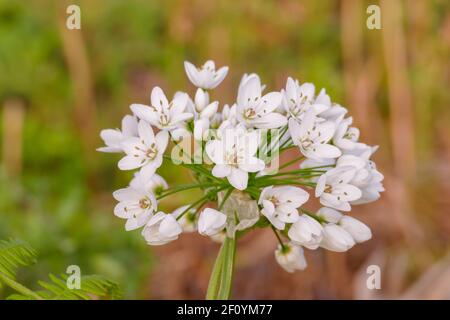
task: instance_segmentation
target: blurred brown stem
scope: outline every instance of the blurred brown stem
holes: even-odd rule
[[[3,149],[3,161],[6,172],[9,176],[20,176],[22,168],[22,144],[23,126],[25,114],[25,108],[23,100],[16,98],[18,99],[8,99],[4,102],[3,113],[3,139],[2,143]]]

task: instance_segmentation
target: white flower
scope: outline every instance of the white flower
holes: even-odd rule
[[[351,179],[350,183],[360,189],[362,193],[361,197],[351,202],[351,204],[362,204],[372,202],[376,200],[380,197],[380,192],[384,191],[382,183],[384,176],[377,170],[374,162],[368,159],[348,154],[349,155],[344,155],[339,158],[336,163],[336,167],[351,166],[356,170],[354,177]]]
[[[141,175],[140,175],[138,171],[134,176],[130,183],[130,186],[136,189],[142,189],[157,194],[166,189],[169,187],[167,183],[163,177],[155,173],[150,179],[143,179]]]
[[[178,220],[179,224],[181,225],[184,232],[194,232],[197,228],[197,219],[196,212],[195,208],[192,208],[185,213],[184,213],[182,217]],[[176,217],[177,217],[181,214],[186,211],[186,209],[191,205],[185,205],[175,210],[172,214]]]
[[[262,170],[265,165],[263,161],[255,157],[258,146],[258,131],[247,132],[244,128],[225,129],[221,139],[209,141],[206,146],[206,152],[208,156],[215,164],[212,173],[215,177],[223,178],[226,177],[231,185],[238,190],[243,190],[247,188],[248,178],[248,172],[256,172]]]
[[[201,213],[198,222],[198,230],[201,235],[210,236],[214,235],[218,233],[223,230],[226,224],[227,216],[223,213],[217,210],[209,208],[205,208]]]
[[[138,123],[136,118],[127,114],[122,120],[122,130],[116,129],[106,129],[101,131],[100,135],[104,142],[106,146],[104,147],[97,148],[97,151],[110,153],[114,153],[123,152],[122,144],[124,140],[138,135],[137,129]]]
[[[281,267],[287,272],[292,273],[298,270],[303,270],[307,267],[307,263],[304,254],[303,250],[301,247],[294,244],[289,243],[283,245],[282,248],[280,244],[275,252],[275,256],[276,260]]]
[[[271,92],[262,96],[261,84],[258,75],[249,75],[243,82],[239,88],[237,99],[237,116],[239,121],[248,127],[263,128],[269,129],[274,128],[278,128],[286,125],[287,121],[286,117],[281,114],[274,112],[279,106],[283,97],[280,92]]]
[[[283,106],[286,111],[291,116],[297,119],[301,119],[308,110],[313,110],[315,115],[316,115],[328,109],[330,106],[327,100],[323,99],[325,97],[321,96],[320,95],[320,99],[316,99],[315,94],[315,86],[310,83],[305,83],[300,86],[298,80],[294,80],[290,77],[289,77],[286,84],[286,88],[283,95]],[[325,94],[321,92],[323,96]]]
[[[355,242],[352,236],[343,228],[338,225],[329,223],[323,227],[323,238],[320,246],[328,250],[338,252],[344,252],[348,250],[354,246]]]
[[[163,212],[158,212],[149,220],[142,231],[142,234],[149,245],[162,245],[177,239],[182,230],[180,225],[173,214],[167,214]]]
[[[311,158],[319,161],[328,158],[336,158],[341,155],[341,151],[336,147],[328,143],[333,136],[335,128],[334,124],[327,121],[323,122],[319,122],[312,109],[309,109],[306,113],[300,123],[292,118],[289,121],[289,132],[292,138],[294,144],[298,146],[302,154],[309,158]]]
[[[288,234],[289,237],[293,243],[304,246],[309,249],[313,250],[318,248],[322,240],[323,234],[323,229],[320,223],[313,218],[308,215],[304,214],[289,228]]]
[[[348,216],[344,216],[339,220],[339,225],[345,230],[352,236],[356,243],[360,243],[368,240],[371,239],[372,235],[370,228],[366,225],[360,221],[352,217]]]
[[[114,214],[120,218],[127,219],[125,227],[127,231],[139,228],[146,224],[156,210],[157,206],[156,199],[152,192],[131,188],[133,187],[127,187],[129,188],[119,189],[113,193],[113,197],[119,202],[114,209]]]
[[[162,130],[172,130],[178,128],[183,123],[193,117],[193,113],[184,112],[186,108],[188,100],[188,94],[179,92],[175,95],[173,100],[169,103],[162,89],[158,87],[154,87],[151,93],[151,105],[149,106],[138,104],[132,104],[130,107],[134,114],[141,119]]]
[[[150,179],[157,169],[161,166],[163,159],[163,155],[168,143],[168,133],[165,131],[161,131],[155,136],[150,125],[144,121],[140,120],[138,127],[139,137],[132,137],[123,142],[123,146],[126,156],[121,159],[118,164],[119,169],[124,170],[130,170],[140,168],[140,173],[143,180]]]
[[[283,231],[285,227],[285,223],[295,223],[299,218],[297,208],[306,203],[309,198],[309,194],[301,188],[289,186],[285,186],[275,187],[271,186],[263,189],[260,196],[258,203],[264,207],[261,212],[272,224],[276,228]]]
[[[315,196],[320,198],[320,202],[322,205],[343,211],[350,211],[351,207],[349,202],[357,200],[361,197],[361,190],[349,183],[354,178],[356,171],[352,166],[342,166],[344,167],[335,168],[328,171],[318,178],[315,192]]]
[[[216,71],[214,61],[208,60],[201,68],[197,68],[191,63],[187,61],[184,62],[185,70],[188,77],[191,82],[197,87],[209,90],[209,89],[213,89],[219,85],[223,80],[226,76],[228,72],[228,67],[224,66]]]
[[[359,138],[359,129],[353,127],[349,127],[352,123],[352,118],[350,117],[341,121],[338,125],[332,141],[336,146],[340,148],[349,150],[354,148]]]

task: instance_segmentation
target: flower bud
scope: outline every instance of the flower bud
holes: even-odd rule
[[[225,227],[227,216],[221,212],[210,208],[206,208],[201,212],[198,222],[198,229],[199,233],[206,236],[210,236],[218,233]]]
[[[327,222],[337,224],[343,216],[343,214],[336,210],[331,208],[325,207],[323,207],[317,211],[317,215],[321,218],[327,221]]]
[[[345,230],[341,227],[335,224],[329,224],[323,227],[324,232],[323,239],[320,246],[331,251],[340,252],[344,252],[350,249],[355,243],[351,235]]]
[[[320,223],[306,214],[301,215],[298,220],[298,221],[293,224],[288,231],[288,235],[294,244],[301,245],[307,248],[312,250],[317,249],[319,245],[322,240],[323,234],[323,229]]]
[[[142,231],[142,234],[149,245],[162,245],[177,239],[179,234],[182,232],[182,228],[172,214],[167,214],[163,212],[159,212],[151,218]]]
[[[203,90],[200,88],[198,88],[195,95],[195,107],[197,111],[197,112],[201,112],[207,105],[209,102],[209,98],[208,93]]]
[[[275,252],[275,256],[276,260],[282,268],[288,272],[292,273],[297,270],[304,270],[307,266],[307,264],[302,247],[298,246],[294,244],[289,243],[283,245],[283,248],[280,244],[278,248]]]
[[[360,221],[356,219],[349,216],[343,216],[339,222],[339,225],[350,234],[357,243],[360,243],[368,240],[371,239],[372,235],[370,228]]]

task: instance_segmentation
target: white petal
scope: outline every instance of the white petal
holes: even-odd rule
[[[269,113],[273,111],[279,107],[281,103],[282,97],[281,93],[279,92],[272,92],[265,94],[261,99],[261,103],[260,108],[262,108],[263,109],[265,113]]]
[[[370,228],[366,225],[360,221],[349,216],[344,216],[340,221],[339,223],[341,227],[345,229],[348,233],[350,233],[353,238],[357,243],[361,243],[370,239],[371,239],[372,235]]]
[[[273,112],[258,118],[252,121],[252,123],[256,128],[265,129],[270,129],[279,128],[286,125],[287,123],[287,119],[284,115],[274,112]]]
[[[158,153],[159,154],[163,154],[165,151],[168,143],[169,137],[169,135],[167,131],[161,131],[159,132],[158,132],[155,138],[155,142],[157,147]]]
[[[118,162],[118,168],[121,170],[130,170],[135,169],[141,167],[141,158],[135,157],[131,155],[128,155],[124,157]]]
[[[171,124],[174,125],[178,124],[179,123],[184,122],[193,118],[193,114],[189,113],[182,113],[180,114],[174,114],[171,120]]]
[[[152,124],[156,122],[157,122],[157,114],[148,106],[141,104],[133,104],[129,107],[135,115],[140,119],[147,121]]]
[[[225,164],[219,164],[215,165],[212,171],[213,176],[220,178],[226,177],[230,175],[231,173],[231,167]]]
[[[241,163],[239,164],[239,168],[247,172],[257,172],[262,170],[265,168],[265,164],[264,161],[255,157],[250,157],[244,162],[246,163]]]
[[[187,61],[185,61],[184,64],[186,73],[191,83],[198,87],[199,85],[199,72],[197,68],[191,63]]]
[[[118,130],[112,129],[105,129],[100,132],[100,136],[107,146],[110,146],[115,147],[119,146],[122,141],[123,137],[122,133]]]
[[[339,157],[342,153],[339,148],[329,144],[322,144],[318,143],[320,144],[315,144],[312,148],[303,153],[308,157],[310,157],[318,159],[324,159],[335,158]]]
[[[290,77],[287,80],[286,87],[286,91],[285,91],[287,99],[289,104],[293,102],[296,103],[297,103],[298,96],[297,95],[297,85],[295,81]]]
[[[230,184],[235,188],[239,190],[244,190],[247,188],[248,178],[248,173],[244,171],[239,169],[233,168],[230,175],[227,178]]]
[[[166,109],[170,106],[169,105],[168,101],[163,91],[160,87],[154,87],[151,93],[151,102],[152,106],[156,108],[157,110],[161,112],[161,111]]]
[[[159,230],[160,234],[166,237],[170,237],[171,238],[176,236],[182,232],[182,228],[176,220],[172,215],[168,214],[162,221],[160,225]]]
[[[291,118],[290,117],[288,126],[289,128],[289,132],[291,136],[294,143],[294,144],[298,145],[298,140],[301,136],[302,132],[301,127],[297,120]]]
[[[200,116],[201,117],[211,118],[213,116],[217,113],[218,107],[219,105],[217,101],[215,101],[213,102],[207,106],[206,107],[201,113]]]
[[[122,133],[124,137],[125,138],[126,138],[139,135],[138,134],[138,129],[137,131],[138,126],[138,122],[135,116],[127,115],[122,119]]]
[[[141,120],[138,125],[138,131],[140,139],[142,139],[147,147],[154,143],[155,139],[155,137],[152,129],[150,125],[146,122]]]
[[[331,208],[325,207],[323,207],[317,211],[317,215],[325,220],[330,223],[338,223],[339,221],[343,216],[340,212]]]
[[[227,74],[229,69],[226,65],[218,70],[217,71],[213,80],[209,87],[210,89],[214,89],[216,87],[223,81]]]
[[[261,85],[259,77],[256,75],[250,75],[243,84],[242,87],[239,88],[237,100],[238,106],[244,106],[248,105],[249,102],[253,102],[261,97]]]
[[[121,201],[138,200],[142,195],[142,194],[133,188],[127,187],[129,188],[125,188],[119,189],[113,192],[113,196],[117,201]]]
[[[152,163],[148,163],[142,167],[139,173],[144,181],[146,181],[150,180],[156,171],[157,167]]]
[[[171,108],[170,110],[171,114],[175,114],[176,115],[182,113],[186,108],[188,100],[188,95],[185,93],[178,93],[174,98],[172,101]]]

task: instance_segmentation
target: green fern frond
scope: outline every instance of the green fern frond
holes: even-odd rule
[[[50,273],[49,277],[50,281],[38,281],[39,285],[45,290],[33,292],[45,300],[91,300],[97,298],[101,298],[120,299],[122,296],[122,292],[118,284],[101,275],[87,275],[81,277],[80,285],[80,289],[69,289],[67,282],[68,275],[61,275],[60,278]],[[14,294],[7,298],[11,300],[23,300],[34,299],[36,298],[28,295]]]
[[[9,296],[8,299],[15,300],[34,300],[38,299],[65,300],[87,300],[103,298],[118,299],[122,297],[122,292],[119,285],[106,277],[99,275],[88,275],[80,277],[80,289],[70,289],[67,283],[68,275],[64,274],[59,277],[49,274],[49,281],[39,281],[38,283],[44,289],[39,291],[32,291],[15,280],[17,269],[22,266],[28,266],[35,262],[37,253],[30,245],[23,241],[19,240],[0,240],[0,284],[5,284],[18,292]]]
[[[25,242],[21,240],[13,239],[8,240],[0,240],[0,272],[9,277],[13,279],[15,278],[17,269],[21,266],[27,266],[32,264],[36,262],[37,253],[30,245]]]

